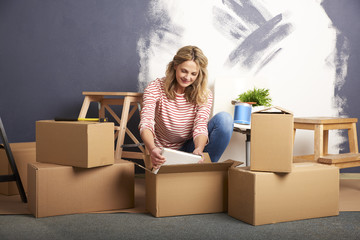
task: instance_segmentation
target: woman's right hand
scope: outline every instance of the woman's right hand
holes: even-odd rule
[[[157,147],[155,147],[151,150],[150,155],[153,166],[153,168],[157,169],[166,161],[165,157],[161,155],[161,149]]]

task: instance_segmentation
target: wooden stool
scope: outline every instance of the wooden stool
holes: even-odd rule
[[[294,118],[294,138],[297,129],[314,130],[314,154],[310,155],[294,156],[294,162],[307,161],[313,161],[337,166],[340,168],[344,168],[360,166],[360,155],[358,149],[358,142],[357,137],[356,124],[358,120],[357,118],[347,118],[325,117],[318,117],[314,118]],[[350,153],[338,154],[328,154],[328,142],[329,130],[338,130],[341,129],[348,129],[348,138]]]
[[[119,125],[120,126],[115,126],[115,140],[117,137],[117,142],[115,150],[115,158],[119,159],[122,158],[127,158],[142,159],[145,153],[145,149],[130,130],[127,127],[127,123],[136,111],[140,109],[143,94],[135,92],[85,92],[81,93],[85,96],[81,110],[78,118],[85,118],[89,108],[91,102],[99,102],[99,118],[105,118],[105,110],[107,110],[114,118]],[[137,152],[123,151],[125,135],[125,132],[131,138],[134,143],[133,145],[141,150],[141,152]],[[121,118],[111,109],[110,105],[118,105],[122,106]]]

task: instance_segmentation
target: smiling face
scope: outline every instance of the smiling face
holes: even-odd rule
[[[197,78],[199,74],[199,67],[194,61],[190,60],[184,62],[179,65],[175,66],[176,78],[177,83],[176,86],[176,92],[182,94],[180,93],[184,93],[186,87],[190,86]]]

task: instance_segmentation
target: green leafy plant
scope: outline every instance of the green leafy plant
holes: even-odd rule
[[[270,96],[269,89],[262,88],[258,88],[260,89],[254,87],[254,89],[253,90],[249,90],[239,95],[237,99],[235,99],[241,102],[255,102],[257,103],[252,105],[254,106],[264,106],[268,107],[271,106],[271,102],[272,100]]]

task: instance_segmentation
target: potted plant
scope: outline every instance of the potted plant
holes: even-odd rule
[[[236,100],[240,102],[248,102],[255,103],[251,105],[253,106],[260,106],[269,107],[271,106],[271,102],[272,100],[270,96],[269,89],[263,88],[257,88],[255,86],[253,90],[249,90],[239,95],[237,99]]]
[[[272,100],[269,93],[269,89],[261,88],[255,88],[255,86],[253,90],[249,90],[239,95],[238,98],[231,102],[235,105],[234,114],[234,123],[246,124],[250,124],[251,120],[251,114],[252,112],[260,110],[266,107],[270,107],[271,106],[271,102]]]

